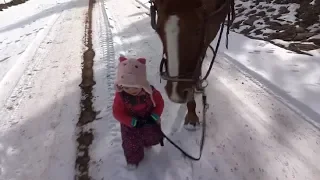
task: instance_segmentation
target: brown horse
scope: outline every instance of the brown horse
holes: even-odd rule
[[[185,118],[185,125],[192,125],[191,128],[196,128],[199,124],[199,118],[196,113],[196,103],[194,97],[194,93],[198,90],[203,90],[202,83],[207,77],[210,71],[219,46],[225,20],[228,14],[227,26],[229,30],[234,18],[234,0],[151,0],[151,21],[154,28],[162,41],[163,47],[163,56],[160,67],[161,78],[167,80],[165,88],[167,95],[172,102],[179,103],[187,103],[188,112]],[[219,38],[210,67],[204,78],[201,78],[201,66],[207,50],[209,46],[213,50],[210,44],[214,39],[220,28],[220,34]]]

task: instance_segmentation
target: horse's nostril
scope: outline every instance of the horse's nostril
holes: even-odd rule
[[[183,91],[183,95],[184,97],[183,98],[187,100],[191,98],[192,98],[193,90],[192,88],[188,88]]]
[[[183,98],[186,99],[188,95],[189,91],[188,90],[184,90],[183,94]]]
[[[190,89],[184,89],[183,93],[183,97],[185,100],[188,96],[190,92]]]

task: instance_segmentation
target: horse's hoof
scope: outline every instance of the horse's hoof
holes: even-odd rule
[[[185,122],[184,127],[185,129],[194,131],[200,128],[200,126],[199,117],[194,113],[188,113],[185,118]]]
[[[185,124],[184,123],[184,128],[187,130],[191,131],[195,131],[200,129],[200,124],[198,123],[194,124],[189,123]]]

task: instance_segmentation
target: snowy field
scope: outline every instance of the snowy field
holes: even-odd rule
[[[150,25],[150,18],[147,14],[147,0],[139,3],[138,0],[97,0],[94,11],[93,36],[95,54],[94,73],[96,84],[93,91],[95,97],[94,106],[98,113],[96,121],[86,125],[94,131],[94,140],[90,150],[90,177],[97,180],[147,180],[151,179],[172,180],[265,180],[276,179],[320,180],[320,70],[320,54],[316,51],[312,51],[313,57],[293,53],[263,41],[252,40],[232,32],[229,37],[229,50],[225,49],[224,39],[222,39],[218,57],[210,76],[207,92],[210,107],[207,114],[207,129],[206,140],[202,159],[196,163],[184,158],[179,151],[166,141],[164,147],[157,146],[147,152],[144,160],[136,171],[126,171],[118,122],[112,117],[113,84],[119,53],[147,58],[149,81],[164,94],[165,108],[163,116],[163,131],[184,149],[195,156],[199,154],[199,143],[201,131],[191,132],[184,129],[182,125],[187,106],[171,103],[164,92],[164,81],[160,85],[158,70],[162,48],[160,40]],[[31,0],[26,3],[8,8],[0,13],[0,180],[69,180],[74,178],[74,166],[76,154],[75,125],[79,118],[81,94],[79,85],[81,81],[81,65],[82,59],[85,15],[88,2],[84,0]],[[201,108],[200,96],[197,100],[199,113]],[[208,61],[213,55],[208,52]],[[25,16],[19,15],[23,10]],[[145,2],[146,8],[140,5]]]

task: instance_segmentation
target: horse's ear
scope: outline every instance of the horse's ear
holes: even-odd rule
[[[127,60],[127,58],[123,56],[120,56],[119,59],[120,62]]]
[[[146,59],[144,58],[139,58],[136,60],[143,64],[146,64]]]

